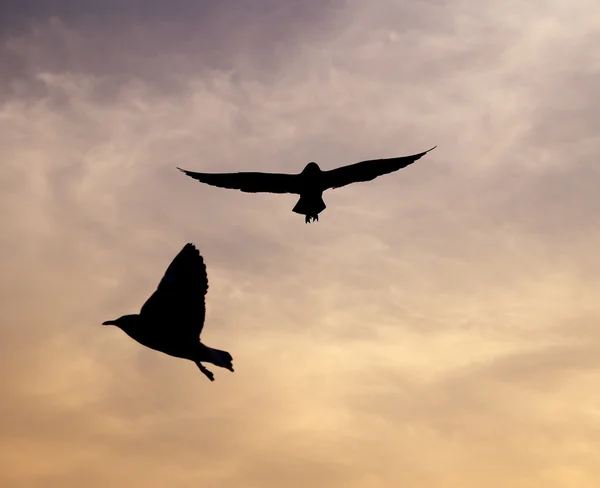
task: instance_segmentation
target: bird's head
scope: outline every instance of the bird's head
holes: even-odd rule
[[[315,173],[319,173],[321,170],[317,163],[315,162],[311,162],[306,165],[306,166],[303,171],[303,173],[313,174]]]
[[[102,325],[108,326],[109,325],[113,325],[118,327],[123,330],[131,326],[138,323],[139,315],[135,315],[125,315],[118,318],[114,320],[109,320],[102,323]]]

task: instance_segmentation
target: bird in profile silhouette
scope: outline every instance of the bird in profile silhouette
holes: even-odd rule
[[[438,146],[435,146],[429,150],[409,156],[364,161],[330,170],[323,171],[315,162],[309,162],[301,173],[295,174],[248,172],[224,173],[204,173],[188,171],[178,167],[183,173],[203,183],[221,188],[234,189],[250,193],[257,193],[261,192],[282,194],[287,193],[301,195],[292,212],[305,215],[305,222],[318,221],[318,216],[326,207],[322,197],[323,192],[329,189],[339,188],[353,183],[370,181],[379,176],[397,171],[413,163]]]
[[[187,243],[173,260],[167,269],[156,290],[144,304],[139,314],[124,315],[117,319],[103,322],[103,325],[113,325],[118,327],[133,339],[145,346],[168,355],[193,361],[210,380],[214,382],[214,375],[202,365],[202,362],[211,363],[229,370],[233,373],[232,357],[228,352],[208,347],[199,340],[204,325],[206,313],[205,297],[208,290],[208,277],[203,258],[193,244]]]

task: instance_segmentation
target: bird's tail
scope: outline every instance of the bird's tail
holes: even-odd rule
[[[233,359],[230,353],[226,351],[220,350],[206,346],[206,356],[202,360],[205,362],[209,362],[211,363],[229,370],[233,372],[233,368],[232,363]]]
[[[297,202],[292,210],[294,212],[303,215],[317,215],[325,209],[326,205],[323,200],[321,196],[301,196]]]

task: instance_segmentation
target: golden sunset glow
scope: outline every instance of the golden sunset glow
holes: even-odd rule
[[[8,2],[0,11],[0,205],[2,216],[0,275],[0,486],[10,488],[165,488],[595,488],[600,486],[600,152],[598,94],[600,83],[600,3],[591,1],[510,2],[373,0],[104,2]],[[203,341],[233,354],[235,374],[217,367],[211,384],[193,363],[146,349],[103,321],[139,311],[184,243],[193,241],[205,259],[210,284]],[[310,225],[291,210],[297,199],[291,195],[249,194],[206,186],[178,172],[176,166],[203,172],[264,171],[297,173],[313,160],[324,170],[364,160],[415,154],[437,145],[436,149],[409,167],[377,179],[324,193],[327,209]]]

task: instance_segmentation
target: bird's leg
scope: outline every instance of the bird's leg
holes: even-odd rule
[[[214,376],[212,372],[207,369],[198,361],[197,360],[196,364],[199,368],[202,373],[207,376],[210,381],[214,381]]]
[[[305,222],[306,223],[310,223],[312,218],[312,221],[318,221],[318,215],[310,216],[312,215],[306,215]]]
[[[306,224],[310,223],[310,216],[308,215],[307,214],[305,218],[305,222]]]

